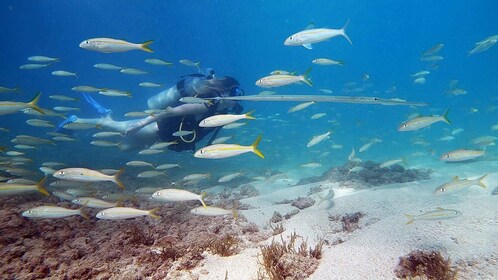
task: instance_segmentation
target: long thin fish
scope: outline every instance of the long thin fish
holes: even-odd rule
[[[332,96],[310,95],[270,95],[266,96],[254,95],[247,96],[241,96],[221,97],[207,98],[205,99],[225,100],[248,101],[264,101],[277,102],[281,101],[288,102],[323,102],[342,103],[365,104],[390,105],[393,106],[397,105],[408,106],[427,106],[429,103],[421,102],[411,102],[399,99],[385,99],[377,97],[362,97],[340,96]]]

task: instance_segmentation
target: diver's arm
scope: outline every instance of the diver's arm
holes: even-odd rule
[[[141,120],[130,125],[124,134],[127,135],[134,134],[144,127],[154,122],[160,121],[166,118],[174,117],[179,116],[202,114],[206,113],[210,109],[203,104],[185,104],[175,107],[169,107],[163,112],[159,114],[152,116],[147,117]]]

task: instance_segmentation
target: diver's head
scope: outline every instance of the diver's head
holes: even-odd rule
[[[240,96],[245,94],[244,90],[240,88],[240,84],[239,83],[236,79],[232,77],[227,76],[220,79],[222,85],[225,90],[223,91],[229,96]]]

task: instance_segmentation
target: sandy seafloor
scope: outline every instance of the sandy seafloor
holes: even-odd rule
[[[340,237],[344,242],[337,245],[324,245],[323,256],[317,269],[308,279],[396,279],[394,272],[400,257],[406,255],[413,250],[439,250],[445,258],[449,257],[453,265],[458,267],[458,279],[498,279],[498,195],[490,195],[498,183],[498,161],[483,161],[454,164],[436,162],[431,166],[423,165],[434,170],[430,180],[398,184],[387,185],[363,191],[353,192],[349,189],[339,189],[337,184],[325,182],[287,187],[292,179],[276,181],[273,185],[251,183],[261,192],[260,196],[240,200],[256,208],[239,212],[249,220],[263,227],[268,227],[269,221],[275,211],[282,213],[291,212],[295,207],[288,205],[274,205],[273,202],[305,196],[311,187],[321,184],[330,186],[337,191],[331,206],[325,202],[305,209],[288,220],[284,220],[284,240],[294,231],[311,245],[316,244],[322,237],[331,243]],[[202,279],[223,279],[228,271],[228,279],[256,279],[258,269],[262,266],[258,265],[259,248],[249,248],[236,255],[228,257],[208,255],[203,265],[191,271]],[[461,192],[440,196],[433,195],[434,189],[457,175],[461,178],[480,176],[489,173],[485,181],[489,188],[484,189],[477,186],[473,186]],[[351,233],[332,233],[328,215],[362,212],[367,215],[360,220],[360,228]],[[420,221],[407,225],[407,219],[403,213],[418,214],[435,209],[439,207],[460,210],[462,215],[453,219],[430,221]]]

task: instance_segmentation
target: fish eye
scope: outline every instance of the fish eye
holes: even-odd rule
[[[444,156],[446,158],[450,158],[450,155],[448,154]]]
[[[440,191],[443,192],[445,191],[445,188],[441,188]]]
[[[89,41],[87,40],[86,39],[85,44],[89,44]]]
[[[290,35],[289,40],[292,40],[293,38],[293,36],[291,36]]]
[[[63,171],[59,171],[59,175],[64,175],[66,173]]]
[[[379,101],[379,98],[377,97],[373,97],[373,101]]]

